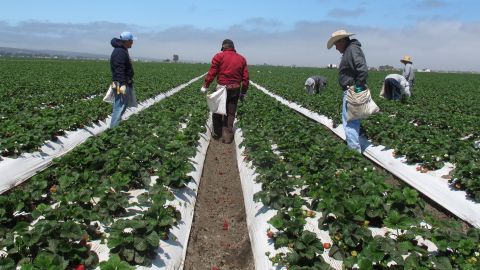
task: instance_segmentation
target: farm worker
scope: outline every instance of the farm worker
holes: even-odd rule
[[[239,98],[243,102],[249,86],[249,73],[246,60],[244,57],[236,52],[233,41],[229,39],[225,39],[222,43],[221,51],[214,56],[211,62],[211,66],[207,75],[206,75],[204,84],[200,91],[203,93],[207,92],[210,85],[217,76],[217,84],[226,86],[227,92],[226,111],[228,115],[212,114],[213,130],[212,138],[217,139],[222,138],[222,142],[227,143],[232,143],[234,135],[233,130],[233,125],[236,113],[237,106]]]
[[[316,75],[308,78],[305,82],[305,90],[306,90],[308,94],[320,93],[321,90],[324,89],[327,83],[327,78],[322,76],[318,76]]]
[[[344,92],[342,110],[342,121],[345,132],[348,147],[361,153],[361,148],[359,140],[360,120],[352,120],[347,122],[347,109],[346,102],[347,90],[350,86],[354,86],[357,92],[367,89],[368,68],[364,54],[361,48],[360,42],[356,39],[350,39],[350,36],[355,35],[344,30],[339,30],[332,33],[330,38],[327,43],[327,49],[330,49],[334,44],[336,48],[342,55],[339,67],[339,85]]]
[[[133,84],[133,80],[134,72],[128,49],[132,47],[133,41],[136,39],[131,32],[122,32],[119,38],[114,38],[110,41],[113,48],[114,48],[110,59],[110,64],[112,75],[112,87],[114,90],[115,99],[113,105],[112,119],[111,120],[110,127],[112,128],[118,125],[122,116],[128,107],[136,107],[137,105]]]
[[[381,97],[391,100],[398,100],[405,97],[410,97],[410,87],[407,81],[402,75],[398,74],[388,74],[385,78],[380,94]]]
[[[410,93],[413,93],[413,89],[415,82],[415,76],[413,67],[412,62],[411,56],[407,55],[406,55],[399,61],[402,62],[404,64],[403,75],[403,76],[408,82],[410,86]]]

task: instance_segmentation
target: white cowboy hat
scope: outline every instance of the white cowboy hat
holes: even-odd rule
[[[330,38],[327,43],[327,49],[330,49],[335,43],[336,42],[341,39],[347,37],[354,35],[354,33],[349,33],[342,29],[343,30],[338,30],[332,33]]]
[[[407,55],[405,55],[400,61],[400,62],[405,63],[405,62],[412,63],[412,61],[411,56]]]

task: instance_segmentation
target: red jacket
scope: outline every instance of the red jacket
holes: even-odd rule
[[[206,77],[204,86],[208,88],[216,76],[217,78],[217,83],[222,85],[226,85],[232,88],[240,87],[241,86],[242,92],[246,92],[248,88],[249,84],[249,74],[247,65],[246,60],[243,56],[239,54],[233,49],[228,48],[223,51],[215,55],[212,60],[210,69]]]

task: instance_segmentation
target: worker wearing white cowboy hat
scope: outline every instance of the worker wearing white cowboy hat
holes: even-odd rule
[[[342,55],[339,67],[339,78],[338,80],[341,88],[344,92],[342,110],[342,121],[345,132],[348,147],[361,153],[361,149],[359,141],[360,120],[353,120],[347,122],[346,118],[347,114],[346,100],[347,90],[350,86],[354,86],[358,92],[367,89],[368,67],[359,41],[355,39],[350,39],[350,36],[355,35],[344,30],[338,30],[331,34],[331,36],[327,43],[327,48],[330,49],[334,44],[336,48]]]
[[[408,82],[410,86],[410,91],[412,95],[413,92],[413,87],[415,83],[415,76],[413,67],[412,63],[412,59],[411,56],[407,55],[406,55],[399,61],[401,62],[404,64],[405,64],[403,71],[403,76]]]

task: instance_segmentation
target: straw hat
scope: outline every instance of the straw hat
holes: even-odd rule
[[[400,58],[400,62],[405,63],[405,62],[412,63],[411,56],[407,55],[405,55],[401,60]]]
[[[341,39],[347,37],[354,35],[353,33],[349,33],[342,29],[343,30],[338,30],[332,33],[330,38],[327,43],[327,49],[330,49],[335,43],[336,42]]]

